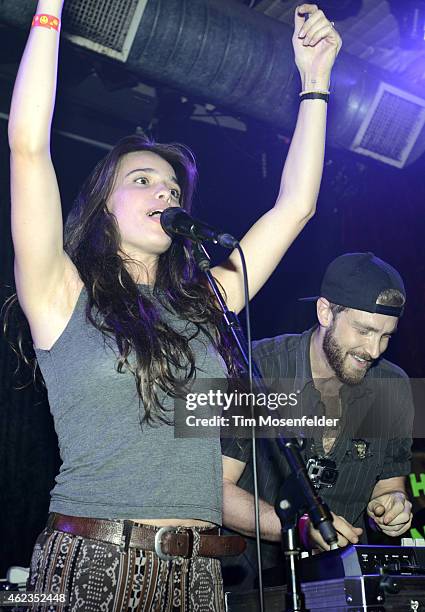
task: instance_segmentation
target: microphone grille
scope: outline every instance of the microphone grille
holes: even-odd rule
[[[170,234],[175,234],[177,227],[179,222],[183,222],[189,218],[189,215],[182,209],[178,207],[169,207],[162,212],[160,218],[160,222],[164,231]]]

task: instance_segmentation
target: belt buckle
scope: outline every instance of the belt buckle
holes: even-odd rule
[[[156,532],[155,537],[154,546],[156,555],[161,559],[165,561],[171,561],[177,558],[177,556],[165,554],[162,550],[162,538],[165,533],[172,532],[176,532],[176,527],[166,526],[161,528]]]

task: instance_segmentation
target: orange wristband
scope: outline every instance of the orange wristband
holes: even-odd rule
[[[32,23],[32,27],[44,27],[49,29],[53,29],[59,32],[60,24],[60,19],[54,16],[46,14],[35,14]]]

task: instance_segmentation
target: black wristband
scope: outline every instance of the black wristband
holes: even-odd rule
[[[305,93],[300,96],[300,102],[307,99],[319,99],[324,100],[327,104],[329,100],[329,94],[322,93],[316,92],[311,92],[309,93]]]

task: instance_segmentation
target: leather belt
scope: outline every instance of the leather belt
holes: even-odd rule
[[[218,527],[200,531],[195,527],[150,527],[138,524],[130,520],[111,520],[71,516],[51,512],[47,525],[48,530],[57,530],[90,539],[100,540],[123,547],[127,550],[132,547],[155,552],[163,560],[171,560],[177,557],[189,558],[193,556],[216,557],[239,555],[245,550],[246,544],[244,539],[240,536],[225,536],[219,535]]]

